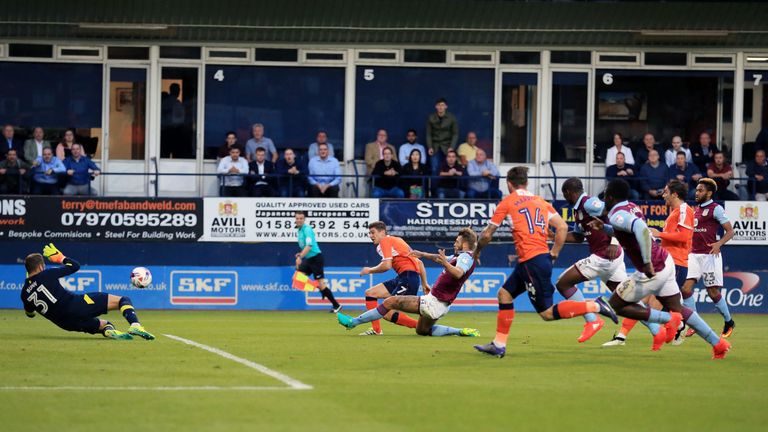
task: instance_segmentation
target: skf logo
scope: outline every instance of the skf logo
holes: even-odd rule
[[[340,303],[344,305],[360,305],[364,303],[364,294],[365,290],[373,285],[373,279],[372,275],[360,276],[358,272],[354,271],[325,271],[326,280],[329,288]],[[308,292],[305,294],[306,304],[317,306],[321,305],[325,306],[329,303],[315,293]]]
[[[501,272],[489,272],[476,271],[472,275],[465,283],[458,297],[453,304],[457,306],[461,306],[496,305],[498,301],[496,293],[501,288],[507,277],[505,273]]]
[[[238,274],[234,271],[171,271],[171,279],[170,302],[174,305],[237,305],[238,291]]]
[[[237,204],[227,200],[219,203],[219,207],[218,211],[219,215],[224,216],[236,216],[238,213],[238,209]]]
[[[82,293],[83,292],[101,292],[101,284],[102,276],[100,271],[96,270],[80,270],[75,274],[58,279],[59,281],[64,288],[72,292]]]
[[[746,206],[741,206],[739,214],[741,219],[758,219],[759,216],[758,211],[758,207],[751,204],[744,205]]]

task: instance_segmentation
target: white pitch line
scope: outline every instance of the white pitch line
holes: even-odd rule
[[[162,386],[156,387],[122,386],[96,386],[92,387],[84,386],[54,386],[50,387],[44,386],[1,386],[0,391],[251,391],[274,390],[293,390],[292,387],[245,386]]]
[[[290,389],[299,390],[310,390],[314,388],[311,385],[305,384],[286,375],[268,368],[260,364],[254,362],[234,355],[225,351],[184,338],[169,334],[163,334],[169,338],[196,347],[249,367],[278,380],[289,386]]]

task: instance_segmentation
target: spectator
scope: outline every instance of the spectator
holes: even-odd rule
[[[631,186],[629,200],[635,200],[639,198],[634,179],[635,175],[635,167],[631,164],[625,163],[625,155],[622,151],[616,153],[615,158],[615,164],[611,165],[606,168],[606,179],[611,180],[616,178],[620,178],[626,181]],[[629,150],[625,146],[624,150]]]
[[[14,148],[7,150],[6,159],[0,161],[0,194],[16,194],[26,192],[26,184],[27,174],[29,171],[30,165],[18,158],[18,151]]]
[[[403,190],[399,186],[400,177],[402,169],[398,161],[394,159],[394,151],[389,147],[385,147],[382,152],[383,158],[376,163],[372,173],[373,177],[372,198],[404,198]]]
[[[638,149],[635,155],[635,166],[642,170],[642,166],[647,162],[649,158],[648,156],[651,150],[656,150],[659,155],[663,154],[662,147],[661,145],[656,143],[655,137],[650,133],[646,133],[643,138],[643,147]]]
[[[252,138],[247,141],[246,146],[246,159],[253,162],[257,148],[264,148],[266,153],[266,159],[274,163],[278,160],[278,154],[275,145],[271,139],[264,136],[264,126],[259,123],[252,124]]]
[[[464,198],[465,194],[464,190],[464,183],[462,177],[466,177],[466,169],[458,162],[458,158],[454,149],[448,149],[446,155],[446,157],[439,171],[439,175],[441,178],[437,183],[437,197],[441,199],[450,198]]]
[[[674,136],[672,139],[672,148],[667,150],[665,153],[665,161],[667,165],[671,168],[676,164],[677,158],[677,153],[681,151],[685,152],[685,162],[689,163],[693,163],[692,157],[691,153],[689,149],[683,147],[682,140],[680,136]],[[690,193],[690,186],[689,191]]]
[[[447,102],[443,97],[436,101],[435,108],[435,112],[429,115],[426,124],[427,151],[430,157],[429,161],[432,172],[435,176],[439,171],[441,166],[445,159],[449,149],[455,149],[457,144],[459,132],[458,124],[455,116],[447,111],[448,106]]]
[[[754,160],[747,163],[746,175],[751,179],[748,182],[748,188],[750,195],[754,192],[754,199],[758,201],[766,201],[768,194],[768,161],[766,161],[766,151],[762,149],[756,151]]]
[[[416,142],[417,138],[417,132],[413,129],[408,129],[406,137],[406,142],[400,146],[399,151],[398,160],[403,167],[409,163],[409,159],[411,154],[414,149],[418,150],[421,156],[421,161],[419,162],[426,165],[426,152],[424,146]]]
[[[707,176],[715,181],[717,185],[717,190],[715,194],[715,199],[722,200],[739,200],[738,195],[727,189],[733,176],[733,171],[731,165],[725,162],[725,157],[723,152],[718,150],[714,150],[713,155],[713,162],[708,164],[707,169]]]
[[[274,195],[273,180],[272,176],[275,172],[275,167],[273,163],[265,157],[267,152],[263,147],[256,147],[254,159],[249,164],[249,175],[253,182],[250,192],[250,196],[257,197],[270,197]]]
[[[388,135],[386,129],[379,129],[377,132],[377,136],[375,141],[367,144],[365,150],[365,161],[367,169],[366,174],[371,175],[375,166],[378,161],[383,159],[383,150],[386,148],[390,148],[394,155],[395,149],[392,145],[388,143]]]
[[[33,171],[33,189],[31,193],[41,195],[58,195],[60,191],[58,185],[60,175],[65,173],[66,169],[62,161],[53,156],[53,151],[49,148],[44,148],[42,156],[37,159]]]
[[[625,163],[630,165],[634,165],[635,161],[631,149],[628,147],[623,145],[623,136],[619,133],[614,133],[613,138],[613,146],[609,148],[606,153],[605,163],[606,167],[609,167],[616,164],[616,155],[620,152],[624,154],[625,158]]]
[[[320,144],[326,144],[328,147],[330,157],[335,157],[334,148],[333,144],[327,141],[327,133],[324,131],[318,131],[316,138],[316,142],[309,145],[306,160],[309,161],[319,154],[318,149]]]
[[[284,151],[283,158],[278,161],[275,168],[275,173],[279,175],[278,180],[278,195],[281,197],[304,197],[305,195],[307,169],[296,160],[295,152],[290,147]]]
[[[719,150],[716,145],[712,144],[710,134],[707,132],[702,132],[699,137],[699,142],[693,145],[690,151],[693,162],[701,172],[707,172],[707,166],[714,162],[714,153]]]
[[[480,148],[476,148],[475,153],[475,158],[470,160],[467,166],[467,174],[471,177],[467,186],[467,198],[483,198],[500,199],[502,194],[498,186],[499,171],[495,164],[488,159],[485,151]]]
[[[62,192],[65,195],[91,195],[91,180],[100,174],[100,169],[92,160],[83,154],[83,149],[82,145],[78,143],[73,143],[71,149],[71,156],[65,159],[64,164],[67,171],[68,179],[67,183]]]
[[[14,127],[10,124],[6,124],[3,129],[3,142],[0,146],[0,160],[5,159],[7,152],[11,149],[17,150],[17,156],[21,146],[20,146],[18,141],[14,138],[15,132]]]
[[[24,151],[23,156],[27,162],[32,163],[40,156],[42,155],[42,148],[51,148],[50,142],[44,139],[44,133],[43,128],[38,126],[33,129],[33,138],[26,140],[24,144],[23,151]]]
[[[426,197],[426,177],[431,174],[425,163],[423,163],[424,157],[423,153],[418,149],[413,149],[409,156],[409,163],[404,165],[401,174],[404,177],[411,177],[402,179],[402,186],[404,190],[404,195],[409,198],[414,199],[422,198]]]
[[[235,132],[230,131],[226,133],[226,138],[224,143],[218,148],[217,155],[218,158],[221,159],[230,155],[230,149],[235,146],[240,148],[242,155],[243,149],[237,141],[237,137]]]
[[[648,152],[648,161],[640,169],[640,174],[641,180],[640,189],[643,194],[643,199],[662,199],[662,193],[669,179],[669,170],[668,166],[660,161],[660,155],[657,150],[653,149]]]
[[[63,140],[57,145],[56,150],[56,157],[63,162],[68,157],[72,156],[72,146],[76,143],[75,138],[75,133],[74,129],[67,129],[64,133]]]
[[[467,133],[466,142],[461,144],[458,148],[457,152],[460,161],[463,165],[468,167],[470,161],[474,160],[476,156],[477,144],[477,136],[475,132],[471,131]]]
[[[247,196],[247,191],[244,185],[245,181],[244,175],[248,173],[249,166],[247,160],[241,156],[241,148],[238,146],[232,146],[230,149],[230,154],[219,161],[217,173],[223,176],[223,181],[222,196],[229,197],[242,197]]]
[[[326,143],[318,144],[318,155],[313,158],[309,161],[309,175],[308,179],[310,186],[310,196],[315,197],[338,197],[339,193],[339,186],[341,182],[341,172],[339,163],[337,159],[329,155],[329,148]]]
[[[670,169],[670,175],[669,179],[677,179],[688,184],[689,191],[688,194],[688,199],[693,200],[694,196],[696,184],[702,176],[698,169],[694,164],[687,162],[687,154],[683,151],[677,152],[676,163]]]

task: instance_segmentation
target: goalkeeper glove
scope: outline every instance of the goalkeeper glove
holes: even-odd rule
[[[62,263],[65,258],[62,252],[57,249],[52,243],[47,244],[49,245],[44,246],[43,250],[43,254],[50,262],[59,264]]]

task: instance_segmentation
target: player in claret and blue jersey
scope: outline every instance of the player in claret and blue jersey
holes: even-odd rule
[[[114,339],[132,339],[132,334],[151,341],[155,337],[141,326],[130,299],[126,297],[97,292],[78,295],[73,294],[61,286],[59,279],[77,272],[81,266],[75,261],[64,256],[52,243],[44,247],[43,254],[52,263],[63,264],[63,266],[46,270],[42,254],[36,253],[28,255],[25,260],[27,275],[24,286],[21,291],[21,299],[27,316],[32,318],[39,313],[64,330],[94,334],[100,333],[106,337]],[[118,308],[130,325],[129,331],[125,333],[117,330],[109,321],[99,319],[98,316]]]
[[[666,324],[667,343],[673,340],[681,320],[695,329],[698,334],[713,346],[713,358],[717,359],[724,358],[731,346],[725,339],[718,336],[695,311],[682,305],[679,288],[675,279],[675,265],[673,259],[666,250],[652,240],[649,229],[645,222],[642,210],[634,204],[627,201],[630,187],[626,180],[616,179],[609,182],[605,190],[604,198],[608,214],[609,224],[605,224],[600,220],[595,220],[591,223],[594,229],[603,229],[610,234],[615,236],[637,270],[633,275],[619,285],[610,299],[610,304],[619,315],[638,320]],[[654,295],[657,299],[669,312],[654,310],[637,303],[647,295]]]

